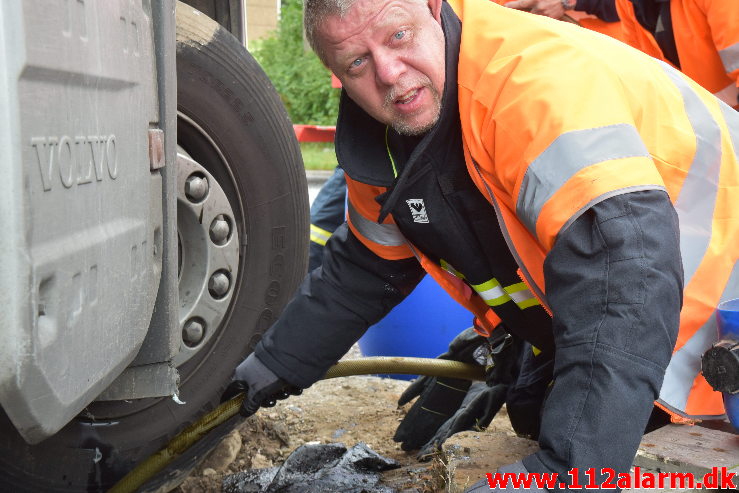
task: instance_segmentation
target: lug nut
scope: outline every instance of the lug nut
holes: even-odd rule
[[[187,346],[194,347],[202,341],[205,331],[204,323],[197,319],[194,318],[187,321],[184,326],[182,334],[183,340]]]
[[[213,243],[220,246],[226,243],[229,237],[231,230],[229,222],[223,214],[217,216],[212,222],[210,228],[210,237]]]
[[[204,199],[208,193],[209,189],[208,181],[206,177],[198,174],[192,174],[187,179],[185,185],[185,193],[188,199],[193,202],[198,202]]]
[[[208,286],[210,294],[213,298],[218,299],[222,298],[228,293],[230,286],[230,278],[224,271],[219,271],[214,273],[209,280]]]

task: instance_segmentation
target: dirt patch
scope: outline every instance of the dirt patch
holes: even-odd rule
[[[273,408],[263,409],[247,420],[224,441],[175,491],[179,493],[214,492],[220,491],[223,477],[234,473],[256,468],[266,468],[282,464],[292,451],[306,443],[342,443],[349,448],[362,441],[376,452],[399,462],[402,468],[385,474],[385,482],[399,491],[424,493],[447,491],[446,483],[448,472],[440,459],[420,464],[413,453],[406,453],[391,439],[397,427],[412,403],[400,408],[396,407],[398,398],[408,385],[408,381],[381,378],[370,376],[354,376],[319,382],[302,394],[280,402]],[[504,410],[493,422],[489,430],[508,431],[510,427]]]
[[[415,401],[398,408],[398,397],[409,385],[410,381],[370,376],[354,376],[319,381],[302,394],[277,403],[275,407],[261,410],[232,432],[188,478],[173,492],[181,493],[220,492],[223,477],[251,469],[261,469],[281,465],[295,449],[307,443],[342,443],[348,448],[362,442],[379,454],[399,462],[400,468],[383,474],[383,483],[404,493],[429,493],[456,490],[454,478],[446,466],[447,460],[439,458],[423,463],[416,460],[415,453],[404,452],[392,438],[397,427]],[[513,435],[507,413],[503,407],[488,428],[488,432],[500,432],[508,436]],[[356,344],[342,359],[354,359],[362,357]]]
[[[444,454],[426,463],[417,462],[414,453],[405,453],[391,438],[412,403],[398,409],[397,399],[410,382],[366,376],[356,376],[318,382],[300,396],[291,398],[270,409],[263,409],[232,432],[186,480],[175,492],[182,493],[220,492],[224,476],[252,469],[261,469],[281,465],[294,450],[306,443],[343,443],[347,448],[363,442],[376,452],[400,463],[401,468],[383,473],[382,483],[402,493],[460,493],[487,473],[495,471],[498,467],[515,462],[538,449],[535,442],[514,436],[504,407],[486,430],[460,433],[446,441]],[[644,437],[637,459],[642,470],[648,471],[656,465],[644,463],[644,456],[652,457],[660,429]],[[699,430],[708,433],[705,429],[670,425],[689,434]],[[722,452],[732,453],[732,445],[720,447]],[[664,430],[673,440],[678,431]],[[685,489],[664,491],[693,491]]]
[[[176,491],[180,493],[192,493],[204,491],[220,491],[223,476],[253,468],[263,468],[281,464],[294,449],[308,442],[331,443],[340,442],[350,447],[361,441],[380,454],[398,461],[405,465],[415,461],[414,457],[400,450],[399,444],[392,441],[392,435],[406,411],[397,408],[397,400],[400,394],[407,386],[409,382],[368,376],[357,376],[319,382],[299,396],[293,397],[279,403],[273,408],[263,409],[247,420],[236,430],[242,446],[227,465],[222,459],[224,445],[219,446]],[[230,449],[234,440],[229,436],[224,442]]]

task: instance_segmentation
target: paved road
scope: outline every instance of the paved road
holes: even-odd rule
[[[319,170],[307,170],[306,175],[308,183],[309,194],[309,198],[311,205],[318,192],[325,181],[330,177],[333,172],[332,170],[325,170],[327,171]]]

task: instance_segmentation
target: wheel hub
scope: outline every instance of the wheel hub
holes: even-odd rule
[[[180,350],[173,362],[178,366],[187,361],[208,343],[217,331],[227,313],[234,292],[235,280],[239,266],[239,236],[236,229],[233,210],[225,193],[211,173],[180,149],[177,156],[179,263],[179,298],[180,302],[179,319],[182,336]]]

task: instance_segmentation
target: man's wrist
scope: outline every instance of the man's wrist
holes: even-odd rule
[[[577,0],[561,0],[561,3],[565,11],[566,10],[574,10],[576,6]]]

